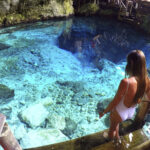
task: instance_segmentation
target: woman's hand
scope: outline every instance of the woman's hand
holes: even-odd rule
[[[104,112],[100,112],[99,114],[99,118],[102,118],[104,116]]]

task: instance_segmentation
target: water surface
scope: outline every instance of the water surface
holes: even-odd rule
[[[133,49],[142,49],[146,55],[148,68],[149,65],[150,37],[136,30],[131,26],[109,19],[105,19],[97,17],[76,17],[65,20],[54,20],[42,22],[38,22],[33,24],[24,24],[8,28],[4,28],[0,30],[0,83],[7,86],[15,91],[15,96],[8,99],[1,99],[1,113],[4,113],[7,117],[7,121],[11,128],[15,136],[18,140],[23,148],[34,147],[63,141],[79,137],[103,130],[109,127],[109,122],[108,115],[106,115],[100,120],[97,113],[105,108],[114,96],[121,79],[124,79],[124,70],[126,63],[126,55]],[[100,35],[98,41],[93,38],[98,35]]]

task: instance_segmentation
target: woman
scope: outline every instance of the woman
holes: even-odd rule
[[[110,139],[117,138],[115,139],[120,139],[119,134],[119,123],[128,119],[131,119],[133,116],[135,112],[136,106],[140,101],[140,100],[143,96],[148,86],[148,83],[149,81],[147,73],[145,56],[143,52],[139,50],[132,50],[127,57],[127,63],[125,71],[128,76],[128,78],[124,78],[121,82],[119,86],[118,90],[113,100],[112,101],[104,111],[100,113],[100,118],[105,114],[108,112],[112,112],[110,114],[110,126],[108,135]]]

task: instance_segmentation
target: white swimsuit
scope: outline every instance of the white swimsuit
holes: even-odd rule
[[[124,99],[126,94],[128,90],[129,84],[129,79],[128,82],[127,89],[124,95],[118,105],[116,106],[116,110],[120,116],[123,122],[124,121],[128,119],[131,119],[133,116],[135,112],[136,106],[137,105],[130,107],[129,108],[124,105]]]

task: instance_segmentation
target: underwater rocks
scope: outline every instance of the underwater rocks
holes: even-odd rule
[[[49,114],[48,118],[47,119],[48,123],[47,123],[49,127],[52,127],[56,129],[63,130],[66,126],[65,118],[61,116],[56,114],[57,113],[52,113],[54,114]]]
[[[0,73],[0,77],[3,77],[15,75],[17,74],[17,76],[23,73],[23,71],[20,67],[18,63],[19,59],[17,56],[12,56],[14,57],[10,56],[11,57],[6,56],[2,56],[1,58],[0,56],[1,61],[0,64],[0,68],[1,72]]]
[[[73,120],[70,118],[67,117],[65,118],[66,126],[62,132],[69,137],[70,136],[73,134],[74,134],[75,130],[76,132],[77,127],[77,123]]]
[[[101,70],[105,71],[107,70],[112,71],[108,69],[111,68],[115,68],[115,64],[110,61],[109,61],[106,59],[102,59],[104,58],[101,59],[95,64],[97,68],[101,71],[103,71]]]
[[[69,140],[70,139],[66,137],[60,130],[56,129],[37,129],[35,130],[31,130],[26,134],[25,135],[20,142],[23,148],[39,147],[40,146],[47,145],[55,143],[63,142],[64,141]]]
[[[27,124],[31,127],[34,128],[42,125],[47,117],[49,113],[48,112],[44,107],[42,104],[34,104],[36,105],[32,105],[27,108],[21,112],[20,116],[21,120]]]
[[[10,48],[10,46],[2,43],[0,43],[0,51],[3,50]]]
[[[5,85],[1,84],[0,85],[0,103],[6,103],[10,100],[8,99],[14,97],[15,93],[14,95],[14,91],[15,90],[11,89]]]

